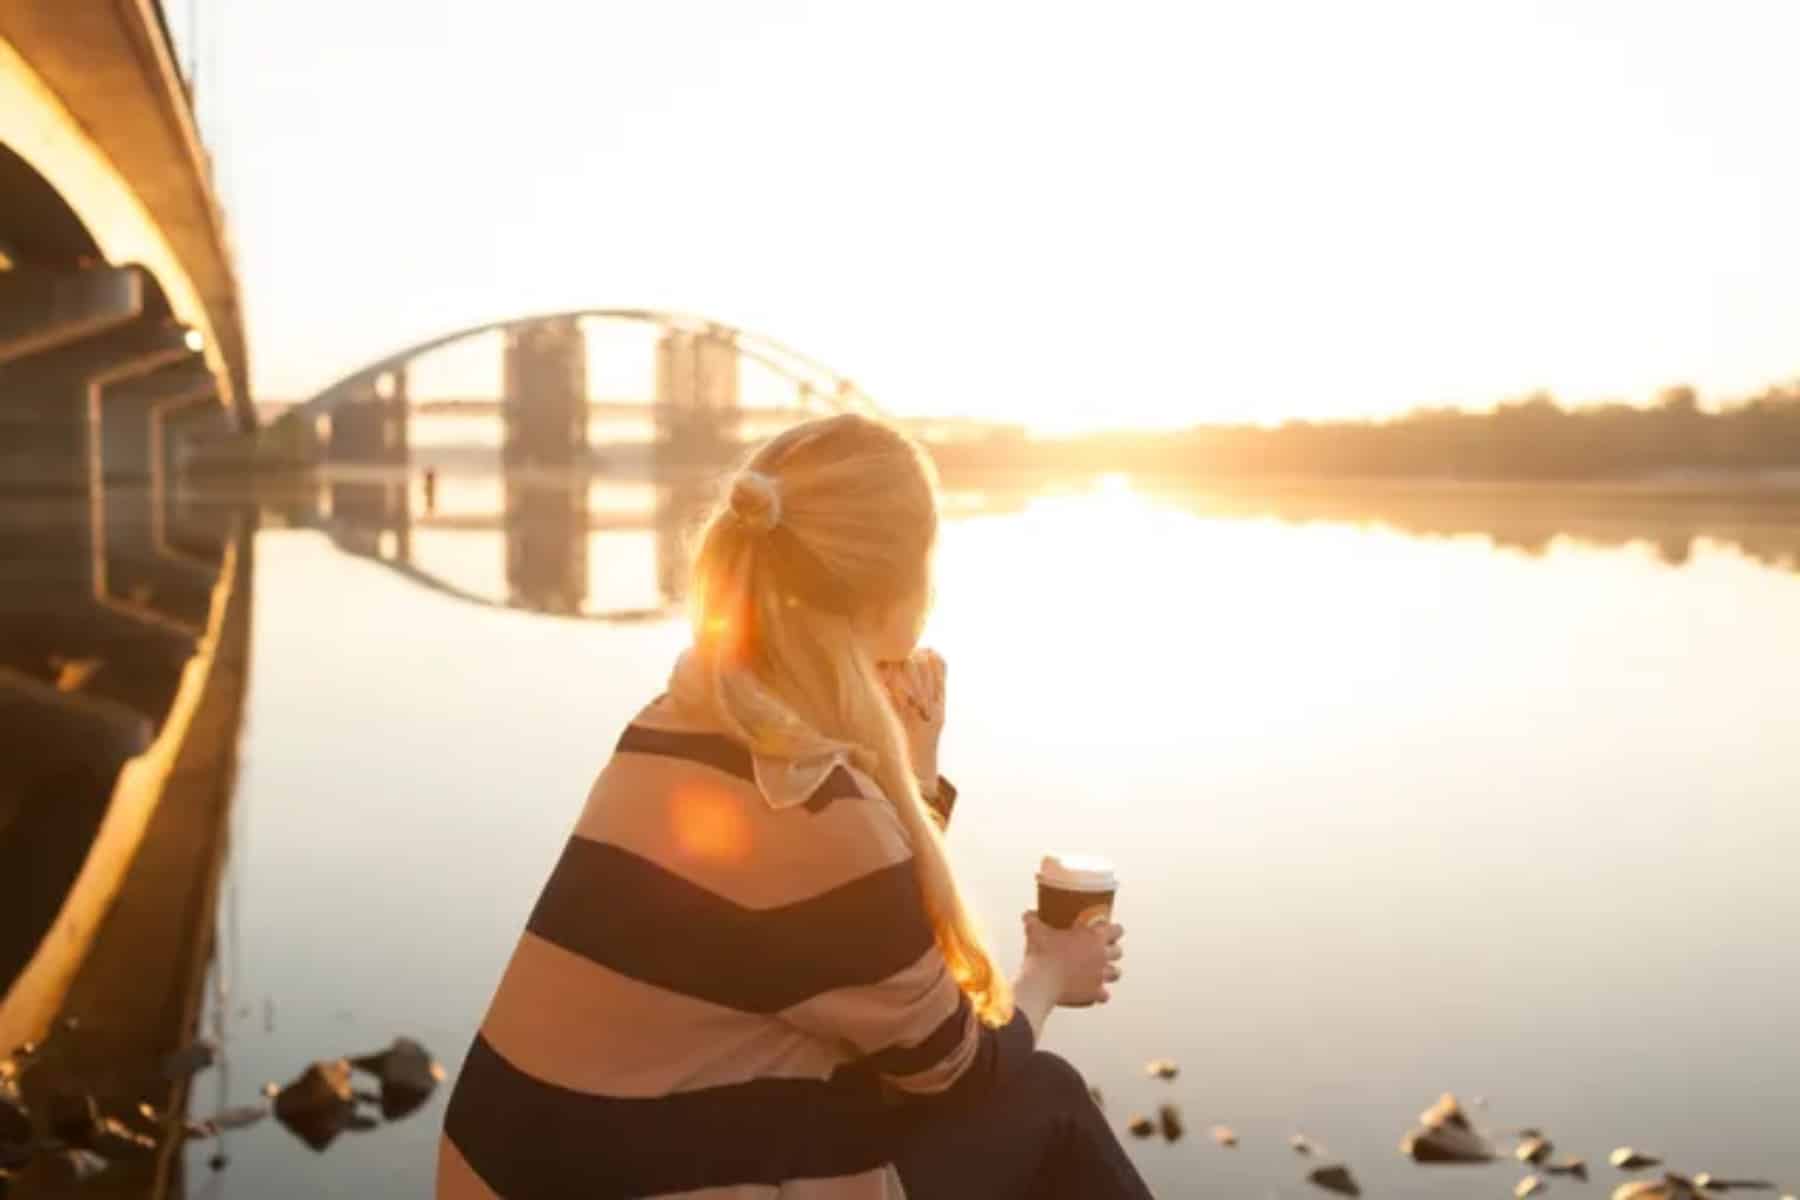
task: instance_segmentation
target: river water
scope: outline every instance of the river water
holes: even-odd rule
[[[952,495],[929,639],[952,664],[944,763],[963,794],[949,838],[959,871],[1010,965],[1036,859],[1046,848],[1092,849],[1119,862],[1127,973],[1108,1007],[1056,1014],[1048,1039],[1099,1087],[1116,1122],[1174,1100],[1186,1116],[1185,1140],[1130,1143],[1159,1196],[1316,1196],[1286,1139],[1302,1131],[1378,1196],[1508,1195],[1522,1169],[1413,1167],[1396,1150],[1416,1114],[1446,1089],[1486,1101],[1473,1115],[1496,1132],[1534,1125],[1593,1169],[1595,1196],[1619,1182],[1605,1155],[1629,1143],[1685,1171],[1768,1177],[1800,1189],[1800,1070],[1794,1016],[1800,978],[1800,521],[1795,506],[1455,489],[1219,496],[1110,481]],[[621,726],[661,685],[686,631],[668,603],[696,493],[627,486],[590,490],[591,534],[555,497],[511,495],[497,479],[449,477],[427,513],[418,482],[327,485],[263,507],[256,557],[253,671],[207,1030],[224,1044],[223,1064],[198,1078],[194,1115],[293,1076],[304,1063],[417,1036],[454,1072],[539,888]],[[189,1153],[190,1196],[408,1196],[428,1193],[444,1091],[424,1111],[315,1153],[270,1124],[226,1137],[227,1169],[208,1170],[209,1145]],[[1145,1077],[1152,1056],[1181,1063],[1173,1083]],[[1241,1146],[1222,1150],[1207,1133],[1229,1123]]]

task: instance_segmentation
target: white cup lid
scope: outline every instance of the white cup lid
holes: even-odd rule
[[[1047,885],[1073,891],[1105,892],[1115,890],[1117,885],[1115,868],[1109,860],[1095,855],[1062,854],[1047,854],[1041,861],[1037,878]]]

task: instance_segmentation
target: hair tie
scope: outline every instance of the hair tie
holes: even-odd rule
[[[733,485],[730,497],[730,511],[751,533],[759,535],[767,533],[779,524],[782,513],[778,480],[759,472],[747,470],[739,474]]]

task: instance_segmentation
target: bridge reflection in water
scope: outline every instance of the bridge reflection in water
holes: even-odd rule
[[[615,621],[665,616],[683,601],[688,540],[704,520],[716,495],[717,476],[692,474],[642,481],[614,480],[577,470],[557,473],[452,475],[435,481],[433,504],[421,479],[403,472],[329,473],[314,484],[264,502],[264,522],[325,532],[339,550],[380,564],[424,586],[468,602],[581,619]]]

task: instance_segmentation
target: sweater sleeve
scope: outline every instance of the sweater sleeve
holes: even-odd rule
[[[847,1047],[861,1063],[876,1072],[901,1096],[917,1101],[961,1100],[985,1093],[1010,1075],[1033,1051],[1033,1032],[1022,1012],[997,1029],[983,1023],[951,973],[948,963],[930,933],[930,922],[917,888],[911,887],[870,920],[881,923],[865,932],[870,941],[909,942],[920,950],[911,961],[884,976],[826,990],[788,1008],[781,1014],[789,1023],[822,1040]],[[910,867],[910,854],[896,819],[884,801],[859,799],[871,819],[869,847],[875,862]]]

